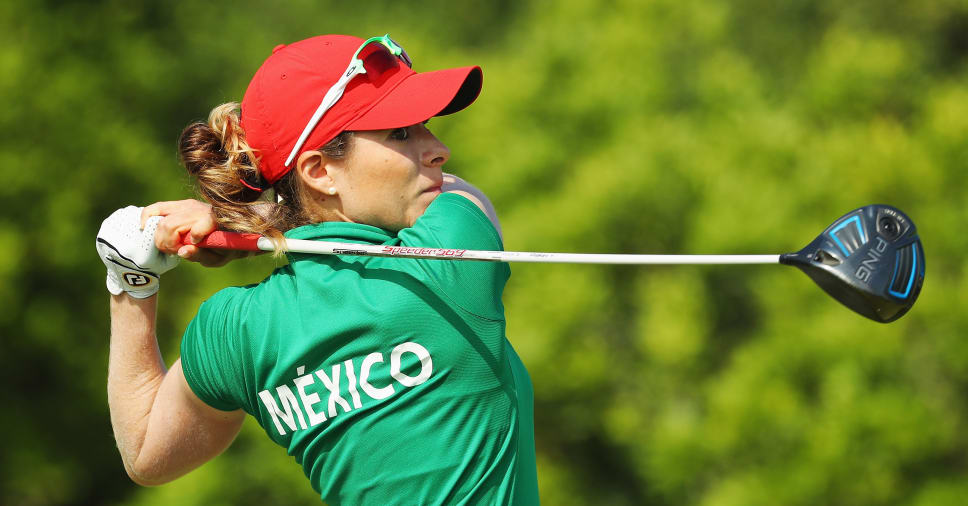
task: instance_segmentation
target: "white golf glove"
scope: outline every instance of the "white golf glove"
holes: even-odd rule
[[[109,292],[115,295],[125,292],[136,298],[146,298],[158,292],[160,275],[175,267],[179,260],[178,256],[163,254],[154,245],[155,230],[162,217],[156,216],[149,219],[142,231],[140,225],[141,207],[129,206],[113,213],[103,221],[96,240],[96,249],[107,269],[106,285]]]

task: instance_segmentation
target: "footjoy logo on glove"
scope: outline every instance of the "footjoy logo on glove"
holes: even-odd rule
[[[150,283],[150,278],[142,274],[130,273],[124,273],[124,279],[127,284],[134,287],[138,287],[146,285]]]

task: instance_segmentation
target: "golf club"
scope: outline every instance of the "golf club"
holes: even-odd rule
[[[923,249],[914,224],[902,211],[887,205],[869,205],[854,210],[839,218],[804,248],[794,253],[767,255],[687,255],[597,254],[497,251],[410,247],[286,239],[285,250],[292,253],[392,257],[427,259],[515,262],[667,265],[709,264],[784,264],[798,267],[831,296],[852,310],[877,322],[887,323],[902,317],[915,303],[923,284],[925,265]],[[269,239],[260,235],[215,231],[199,243],[198,247],[250,251],[275,251],[275,244]]]

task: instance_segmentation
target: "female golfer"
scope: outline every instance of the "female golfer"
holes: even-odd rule
[[[112,424],[125,467],[133,480],[146,486],[171,481],[219,454],[234,440],[246,413],[254,417],[270,437],[301,464],[312,486],[328,504],[536,504],[538,500],[534,455],[531,384],[526,371],[506,339],[502,292],[510,272],[506,264],[347,256],[288,255],[289,262],[257,285],[225,288],[204,302],[183,335],[180,358],[166,371],[157,346],[154,320],[160,276],[179,256],[213,265],[229,260],[190,245],[217,228],[291,238],[404,246],[494,250],[503,248],[496,217],[482,193],[457,178],[441,173],[450,151],[427,129],[426,120],[461,110],[477,99],[483,77],[478,66],[416,73],[406,52],[386,35],[365,40],[346,36],[321,36],[276,48],[252,78],[241,104],[216,106],[207,122],[189,125],[180,139],[181,158],[208,204],[187,200],[119,210],[103,223],[96,245],[108,270],[112,324],[108,387]]]

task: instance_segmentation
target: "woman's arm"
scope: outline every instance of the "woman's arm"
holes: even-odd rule
[[[499,235],[503,238],[501,226],[495,210],[491,202],[483,192],[469,183],[458,177],[444,172],[443,179],[442,191],[460,194],[468,199],[479,207],[489,218]]]
[[[126,470],[133,481],[146,486],[166,483],[188,472],[221,453],[228,447],[240,430],[245,415],[242,410],[227,412],[210,407],[194,395],[183,376],[180,361],[176,361],[166,372],[155,336],[155,319],[157,295],[138,300],[123,293],[111,296],[111,337],[108,379],[108,398],[112,424],[117,444]]]

